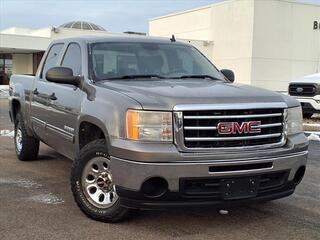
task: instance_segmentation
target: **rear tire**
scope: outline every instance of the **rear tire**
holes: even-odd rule
[[[99,221],[112,223],[121,221],[128,216],[129,210],[120,204],[120,198],[117,194],[112,178],[109,155],[107,149],[106,141],[103,139],[99,139],[88,144],[81,149],[79,155],[73,163],[71,171],[71,188],[75,200],[80,209],[90,218]]]
[[[303,113],[303,118],[308,118],[308,119],[312,117],[313,115],[313,113]]]
[[[14,137],[15,148],[16,154],[19,160],[23,161],[34,160],[37,158],[39,151],[39,147],[40,141],[34,137],[27,134],[26,127],[25,128],[23,117],[21,113],[16,114],[15,124]]]

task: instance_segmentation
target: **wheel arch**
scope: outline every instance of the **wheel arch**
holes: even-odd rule
[[[110,146],[110,141],[108,131],[105,125],[102,121],[97,118],[87,115],[83,116],[81,116],[78,122],[75,139],[76,148],[77,154],[85,145],[94,140],[101,139],[105,139],[107,144],[108,150]],[[91,135],[87,135],[84,132],[88,130],[87,128],[91,129],[90,134]],[[85,138],[87,137],[89,138],[85,140],[82,138]]]
[[[19,100],[15,98],[11,100],[11,104],[10,109],[11,107],[11,112],[10,116],[13,123],[14,121],[15,123],[16,117],[19,111],[21,111],[21,105],[20,100]]]

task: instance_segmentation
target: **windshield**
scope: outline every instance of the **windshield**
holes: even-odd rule
[[[192,77],[218,79],[224,80],[224,76],[197,50],[193,46],[164,43],[143,43],[139,42],[129,43],[124,42],[114,43],[95,43],[91,45],[91,58],[90,71],[93,76],[94,80],[103,80],[114,79],[133,78],[137,77],[141,78],[145,77],[168,78],[188,78]]]

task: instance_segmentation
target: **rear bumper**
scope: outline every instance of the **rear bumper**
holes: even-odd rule
[[[232,206],[264,201],[267,201],[284,197],[293,193],[297,183],[294,183],[295,176],[299,168],[306,166],[307,158],[307,151],[297,153],[285,156],[280,156],[276,158],[248,159],[240,159],[232,161],[227,161],[185,162],[152,163],[148,162],[137,162],[111,157],[113,179],[116,185],[117,192],[120,197],[122,205],[129,208],[150,209],[163,209],[172,207],[195,206]],[[259,191],[256,196],[248,198],[235,200],[225,200],[219,193],[214,195],[206,194],[200,196],[194,195],[186,195],[181,182],[185,179],[208,179],[209,181],[227,179],[255,176],[259,177],[270,174],[281,173],[287,173],[281,184],[267,190]],[[150,197],[143,193],[142,188],[143,183],[153,177],[160,177],[166,180],[168,184],[168,189],[164,194],[157,197]],[[258,164],[256,165],[262,168],[248,167],[253,164]],[[220,169],[216,172],[212,169]]]

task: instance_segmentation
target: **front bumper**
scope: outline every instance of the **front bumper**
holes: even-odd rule
[[[320,100],[319,96],[314,96],[316,97],[295,97],[301,104],[303,111],[303,112],[308,113],[320,113]]]
[[[292,182],[288,182],[286,185],[279,189],[270,192],[266,194],[262,194],[255,197],[237,200],[225,200],[219,199],[212,197],[200,199],[184,197],[184,196],[177,192],[172,193],[168,193],[164,196],[158,199],[151,199],[144,196],[141,192],[137,192],[118,187],[117,192],[120,196],[121,205],[125,207],[134,209],[153,210],[162,210],[174,208],[193,207],[231,207],[257,203],[269,201],[281,198],[286,197],[294,193],[295,188],[295,184]]]
[[[209,205],[221,206],[224,205],[235,205],[253,202],[266,201],[287,196],[293,193],[295,188],[294,178],[299,168],[305,166],[307,161],[307,150],[301,152],[279,157],[252,159],[234,159],[231,161],[204,161],[182,162],[163,162],[159,163],[151,162],[138,162],[111,157],[112,172],[117,191],[121,198],[121,202],[124,206],[132,208],[153,209],[158,209],[176,206]],[[220,196],[185,196],[182,191],[181,180],[187,178],[200,179],[204,178],[209,180],[216,179],[226,179],[250,176],[258,176],[266,174],[275,174],[273,173],[285,172],[286,176],[282,184],[275,188],[251,198],[227,201],[222,200]],[[168,184],[168,191],[163,195],[156,198],[145,195],[141,189],[143,182],[153,177],[160,177],[166,180]],[[220,167],[227,167],[225,171],[217,171],[211,170]],[[250,166],[263,166],[260,168],[253,168]]]

